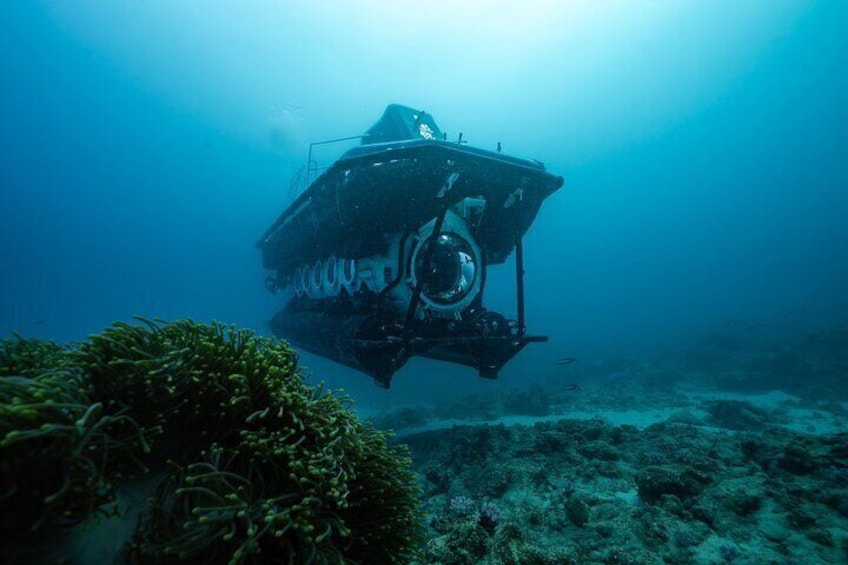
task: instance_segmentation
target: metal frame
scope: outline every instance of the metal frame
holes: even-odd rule
[[[318,171],[317,162],[312,161],[312,155],[314,146],[334,143],[339,142],[365,138],[369,136],[369,133],[332,139],[317,142],[313,142],[309,144],[306,172],[306,178],[305,187],[309,187],[313,170],[316,174]],[[315,167],[313,169],[313,162]]]
[[[529,343],[549,341],[547,336],[527,336],[525,321],[525,300],[523,242],[521,234],[517,233],[515,240],[516,259],[515,264],[517,321],[516,336],[463,336],[432,338],[413,337],[411,327],[423,287],[423,283],[418,281],[410,300],[401,333],[402,337],[377,341],[369,340],[356,340],[358,345],[366,347],[400,347],[392,358],[388,377],[386,379],[375,377],[375,381],[387,388],[392,375],[411,358],[417,348],[422,348],[425,352],[436,345],[469,344],[502,343],[507,342],[513,345],[497,365],[486,370],[478,366],[481,377],[495,378],[504,365]],[[437,218],[431,237],[439,236],[449,206],[445,207]],[[433,247],[430,247],[424,259],[426,265],[431,260]]]

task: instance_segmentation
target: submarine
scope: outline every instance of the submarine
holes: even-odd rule
[[[528,334],[525,323],[523,238],[546,199],[563,185],[563,177],[549,173],[541,162],[504,155],[499,142],[495,151],[470,146],[461,138],[449,140],[429,113],[393,103],[364,134],[311,144],[306,167],[306,188],[288,205],[257,242],[267,274],[265,288],[285,297],[270,323],[273,334],[303,349],[371,376],[377,385],[389,389],[393,375],[414,355],[472,367],[481,377],[495,379],[502,367],[529,343],[547,341],[545,336]],[[503,264],[511,253],[515,253],[515,314],[509,315],[489,310],[482,304],[488,268]],[[323,170],[312,159],[313,145],[353,139],[361,141]]]

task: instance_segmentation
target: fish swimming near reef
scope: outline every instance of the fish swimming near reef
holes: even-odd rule
[[[567,383],[569,384],[557,385],[553,386],[548,389],[549,393],[553,395],[567,395],[569,396],[573,393],[578,393],[582,388],[576,383]]]

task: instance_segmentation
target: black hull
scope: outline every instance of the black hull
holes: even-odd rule
[[[281,278],[289,277],[298,264],[311,261],[314,257],[332,254],[354,258],[380,253],[384,247],[386,234],[415,230],[428,220],[438,215],[445,203],[454,204],[468,197],[483,197],[488,202],[476,236],[485,250],[487,264],[502,264],[514,248],[516,236],[522,236],[533,222],[544,200],[563,184],[562,177],[551,175],[540,164],[443,141],[419,140],[361,147],[351,151],[328,169],[302,194],[298,197],[266,232],[256,246],[262,250],[264,268],[276,271]],[[453,186],[442,198],[437,198],[447,178],[455,172],[459,175]]]

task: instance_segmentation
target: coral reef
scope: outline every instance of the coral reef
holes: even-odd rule
[[[525,426],[480,425],[422,432],[404,437],[423,476],[429,535],[421,564],[532,564],[777,563],[844,562],[848,557],[848,447],[848,434],[806,438],[775,427],[761,432],[718,433],[675,423],[653,425],[641,431],[630,425],[613,426],[598,420],[562,420]],[[508,477],[495,491],[492,477]],[[485,509],[493,518],[482,519]]]
[[[127,540],[110,540],[123,548],[126,561],[166,563],[190,559],[197,562],[388,563],[411,561],[422,538],[417,481],[406,449],[388,444],[386,434],[359,420],[347,406],[348,400],[305,384],[298,371],[297,354],[286,345],[218,324],[207,325],[186,321],[167,324],[143,321],[136,325],[119,323],[71,348],[19,338],[3,342],[0,351],[0,498],[4,535],[15,543],[3,543],[3,562],[30,560],[56,559],[76,526],[100,520],[138,519],[135,533]],[[142,477],[153,478],[149,501],[135,517],[122,511],[116,491]]]

